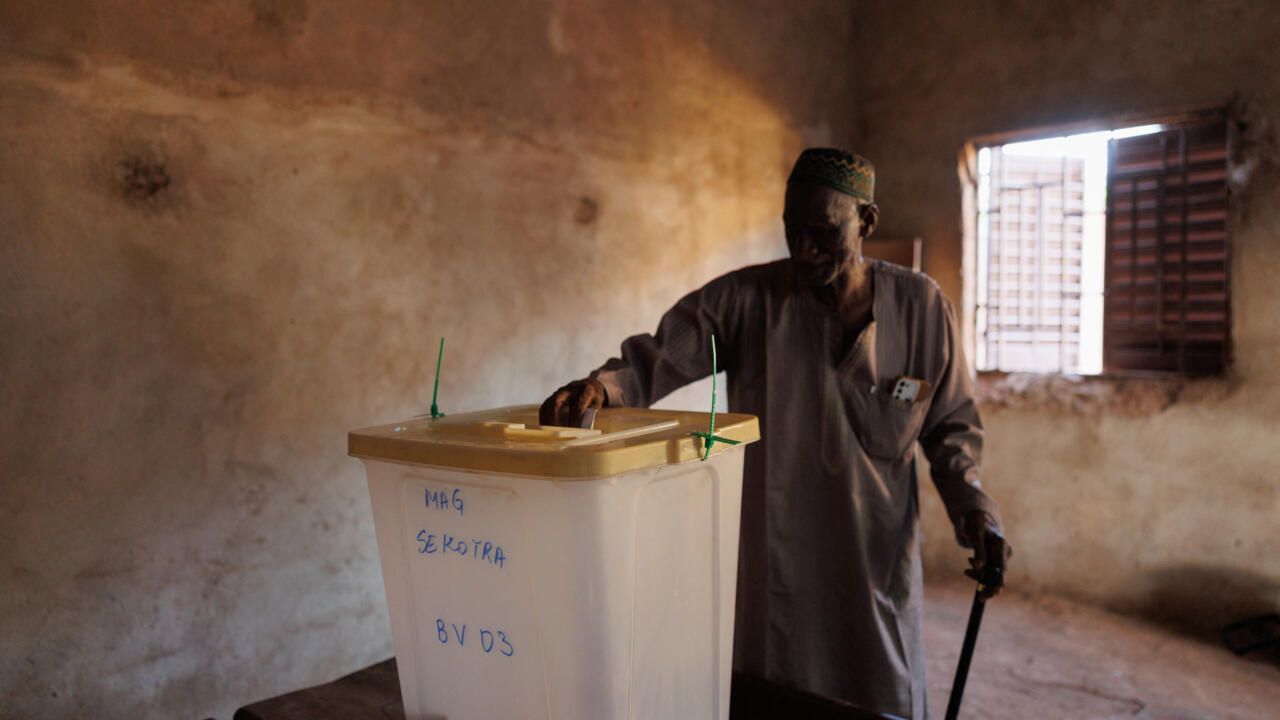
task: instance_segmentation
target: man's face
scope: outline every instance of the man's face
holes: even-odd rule
[[[787,188],[783,218],[787,243],[799,277],[806,284],[818,286],[833,284],[844,270],[859,261],[863,236],[868,234],[857,200],[851,196],[820,185],[808,183],[793,183]]]

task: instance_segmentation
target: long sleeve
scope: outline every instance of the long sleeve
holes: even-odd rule
[[[739,303],[740,287],[732,273],[716,279],[683,298],[662,317],[655,335],[641,334],[630,337],[621,344],[621,357],[611,359],[591,375],[606,387],[609,406],[647,407],[677,389],[712,374],[710,335],[715,334],[721,369],[725,369],[736,343],[732,325],[733,308]]]
[[[930,463],[932,479],[944,503],[960,544],[967,547],[963,529],[963,516],[974,510],[983,510],[999,521],[998,507],[994,500],[983,491],[980,480],[980,465],[984,431],[960,343],[957,320],[951,304],[940,297],[944,310],[945,340],[943,350],[947,356],[920,438],[921,444]]]

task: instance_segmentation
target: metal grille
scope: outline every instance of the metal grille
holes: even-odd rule
[[[978,368],[1036,372],[1077,371],[1080,353],[1082,262],[1084,226],[1084,163],[1080,158],[1023,156],[1003,153],[1000,147],[992,147],[988,207],[980,234],[977,321]]]
[[[1221,373],[1230,359],[1230,336],[1227,153],[1227,125],[1221,119],[1173,127],[1151,135],[1111,140],[1107,193],[1106,270],[1104,312],[1104,367],[1109,371],[1170,371],[1194,375]]]

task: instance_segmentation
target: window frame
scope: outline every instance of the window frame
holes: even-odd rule
[[[998,378],[1010,375],[1023,375],[1046,378],[1074,378],[1127,380],[1138,378],[1181,380],[1209,377],[1221,377],[1230,373],[1233,366],[1234,305],[1232,295],[1233,256],[1232,227],[1234,218],[1232,176],[1238,142],[1238,124],[1231,106],[1221,106],[1208,109],[1181,110],[1158,113],[1125,113],[1098,119],[974,135],[962,146],[958,159],[958,171],[962,192],[962,301],[961,315],[964,350],[973,374],[980,378]],[[1228,196],[1225,227],[1226,333],[1222,372],[1205,376],[1165,370],[1116,370],[1103,366],[1102,373],[1085,375],[1059,371],[1039,372],[1031,371],[977,370],[975,360],[978,340],[976,326],[978,250],[978,152],[982,149],[1023,142],[1151,124],[1170,125],[1190,125],[1215,121],[1222,121],[1226,128],[1227,186]],[[1104,236],[1104,253],[1109,252]],[[1103,335],[1104,353],[1107,340]],[[1106,286],[1104,281],[1104,308]]]

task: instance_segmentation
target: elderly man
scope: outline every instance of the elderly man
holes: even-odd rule
[[[790,258],[729,273],[681,299],[662,319],[656,334],[627,338],[618,357],[553,394],[540,409],[543,424],[576,425],[585,409],[606,406],[646,406],[711,372],[710,338],[714,333],[729,380],[730,408],[760,417],[763,441],[748,447],[743,492],[734,656],[735,718],[761,712],[743,701],[742,686],[764,683],[833,699],[889,719],[928,717],[920,620],[921,576],[917,539],[918,505],[913,446],[920,441],[961,545],[974,549],[974,569],[990,563],[1003,567],[1009,551],[1001,533],[996,504],[980,487],[979,462],[983,435],[952,306],[928,276],[861,256],[862,243],[876,228],[879,212],[873,203],[874,169],[865,158],[840,150],[816,148],[802,152],[788,180],[783,218]]]

